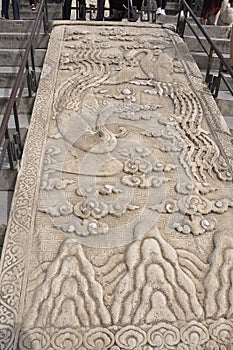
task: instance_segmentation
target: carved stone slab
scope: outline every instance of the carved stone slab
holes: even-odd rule
[[[0,348],[6,350],[126,350],[130,349],[145,350],[228,350],[233,348],[233,242],[232,217],[233,197],[232,174],[232,139],[223,119],[183,41],[170,28],[147,24],[118,24],[114,25],[58,22],[53,29],[34,110],[31,126],[18,179],[1,265],[0,294]]]

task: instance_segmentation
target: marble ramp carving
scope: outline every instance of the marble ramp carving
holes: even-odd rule
[[[146,350],[228,350],[233,348],[233,236],[232,225],[233,203],[232,168],[233,150],[231,136],[195,64],[182,40],[168,28],[147,24],[90,25],[58,22],[53,29],[33,115],[32,122],[19,175],[1,264],[0,293],[0,349],[35,350],[125,350],[129,349]]]

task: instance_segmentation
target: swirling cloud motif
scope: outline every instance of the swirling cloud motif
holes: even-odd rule
[[[180,267],[176,251],[163,239],[158,231],[154,231],[154,238],[147,238],[143,240],[139,240],[131,244],[126,254],[125,263],[126,261],[127,271],[121,279],[115,289],[114,296],[114,301],[111,310],[114,324],[132,324],[149,323],[165,319],[171,321],[178,320],[190,320],[194,318],[199,318],[203,316],[203,310],[197,298],[196,289],[192,280]]]
[[[110,348],[114,343],[114,337],[113,333],[106,328],[99,327],[99,328],[89,330],[88,332],[84,334],[84,338],[83,341],[86,348],[87,349],[106,350]]]
[[[209,259],[210,261],[210,268],[208,272],[204,281],[204,284],[206,292],[205,304],[206,316],[215,318],[224,317],[228,318],[233,317],[233,248],[233,239],[232,232],[220,231],[215,234],[213,241],[215,248],[212,254]]]
[[[75,350],[80,348],[80,346],[82,343],[82,335],[75,329],[69,328],[64,329],[66,330],[62,329],[55,333],[51,339],[51,343],[54,349],[59,350],[67,349],[71,350],[71,349]]]
[[[116,342],[119,347],[123,349],[128,350],[141,349],[141,347],[147,343],[147,337],[145,332],[141,329],[137,327],[133,326],[128,326],[119,331],[116,335]]]
[[[207,328],[201,324],[196,321],[191,321],[191,322],[182,327],[180,331],[182,341],[185,344],[196,347],[205,344],[209,339],[209,333]]]
[[[223,318],[219,318],[221,319],[215,321],[214,323],[210,325],[210,335],[212,339],[218,343],[225,345],[229,344],[232,348],[233,340],[233,336],[232,338],[233,332],[233,324],[232,320],[227,320]]]
[[[148,334],[148,343],[154,347],[155,347],[162,350],[167,348],[172,348],[177,345],[180,341],[180,335],[178,329],[172,325],[164,323],[160,323],[160,324],[152,326],[153,327],[149,329]]]
[[[42,328],[34,328],[34,329],[26,331],[21,337],[19,343],[19,349],[28,350],[30,350],[34,348],[33,343],[35,344],[36,343],[39,345],[41,350],[43,350],[47,349],[50,342],[50,340],[49,336],[46,331],[41,329]]]

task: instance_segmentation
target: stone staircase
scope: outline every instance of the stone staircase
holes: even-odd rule
[[[225,58],[229,58],[230,48],[230,32],[231,28],[228,26],[220,25],[216,26],[212,25],[203,26],[207,32],[221,52]],[[232,133],[233,133],[233,97],[227,88],[223,80],[221,80],[220,90],[216,101],[221,112],[226,122]],[[185,33],[184,39],[201,72],[202,72],[205,77],[207,62],[207,56],[205,56],[200,45],[189,28],[187,26]],[[214,76],[218,76],[219,61],[215,55],[213,58],[213,63],[211,72]],[[200,34],[199,37],[205,47],[209,50],[209,46],[206,40],[201,33],[197,30]],[[229,84],[233,87],[233,81],[232,77],[228,74],[224,72],[224,75]]]
[[[225,58],[229,58],[230,48],[230,35],[231,27],[221,24],[217,26],[211,25],[203,26],[216,45],[220,50]],[[208,58],[207,57],[190,28],[187,25],[184,34],[184,40],[188,46],[189,50],[197,64],[200,70],[203,75],[203,79],[205,79],[206,70]],[[230,93],[222,79],[220,89],[217,100],[216,101],[221,112],[232,134],[233,134],[233,97]],[[175,10],[175,6],[173,4],[173,11],[165,11],[169,14],[166,16],[157,16],[156,22],[163,23],[172,23],[176,26],[177,18],[174,14]],[[217,77],[218,73],[219,65],[219,61],[215,54],[213,58],[213,63],[211,73]],[[195,29],[199,34],[201,40],[205,47],[209,50],[209,47],[207,42],[203,35],[197,27],[198,26],[194,25]],[[224,72],[224,75],[229,84],[233,87],[233,81],[232,77],[228,74]]]
[[[12,19],[13,17],[11,4],[9,10],[9,20],[4,19],[0,19],[0,123],[2,120],[3,116],[11,91],[13,85],[17,75],[27,42],[36,14],[36,12],[32,12],[28,0],[21,3],[21,20],[16,21]],[[6,159],[4,167],[0,173],[0,252],[6,227],[17,174],[17,171],[12,172],[9,168],[9,164]],[[27,88],[22,91],[22,96],[18,108],[18,112],[21,130],[21,135],[25,138],[28,129],[35,96],[29,97]],[[42,27],[37,36],[35,48],[35,69],[37,78],[39,79],[45,56],[49,39],[49,33],[45,34]],[[62,3],[48,3],[48,12],[50,20],[62,18]],[[15,127],[14,118],[12,114],[9,125],[10,133]]]

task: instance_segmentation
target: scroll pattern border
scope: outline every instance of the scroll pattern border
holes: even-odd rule
[[[55,29],[52,35],[52,39],[49,44],[50,55],[45,58],[44,66],[40,81],[40,94],[36,97],[35,105],[30,128],[25,147],[24,154],[20,171],[18,175],[13,203],[2,254],[2,264],[0,270],[0,322],[1,326],[0,349],[3,345],[5,350],[14,348],[13,342],[15,342],[17,332],[16,328],[17,320],[21,307],[20,300],[23,300],[25,290],[25,283],[27,276],[26,266],[30,251],[30,243],[33,233],[34,215],[36,208],[36,199],[38,195],[40,179],[40,171],[43,154],[43,148],[49,125],[51,102],[47,97],[53,94],[56,78],[56,69],[54,69],[59,63],[59,54],[64,28],[60,27]],[[27,245],[27,250],[24,249]]]
[[[177,322],[172,324],[164,322],[161,322],[155,325],[127,326],[98,327],[89,329],[83,328],[77,330],[77,328],[62,328],[64,329],[49,328],[45,330],[41,328],[34,328],[23,332],[20,339],[19,350],[27,350],[32,349],[32,345],[34,341],[40,344],[40,350],[61,350],[65,348],[65,342],[68,338],[70,342],[70,349],[77,350],[128,350],[132,349],[143,350],[167,350],[171,349],[182,350],[188,350],[192,349],[205,350],[218,349],[224,350],[233,344],[232,334],[233,330],[233,320],[220,319],[218,320],[209,320],[203,323],[193,320],[189,322]]]

